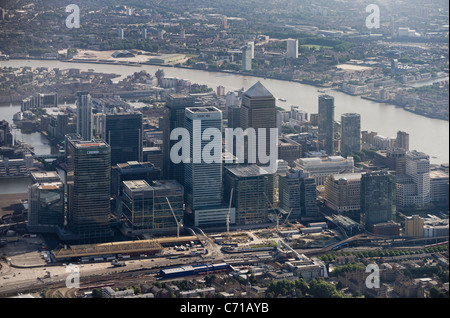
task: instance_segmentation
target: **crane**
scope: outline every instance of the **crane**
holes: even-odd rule
[[[233,194],[234,188],[233,189],[232,187],[230,196],[229,207],[226,221],[227,227],[227,236],[229,236],[229,230],[230,220],[231,206]]]
[[[179,238],[180,227],[183,225],[181,224],[180,223],[177,219],[170,203],[168,198],[166,197],[165,197],[167,202],[169,206],[173,216],[176,222],[177,226],[177,238]]]
[[[276,215],[276,229],[278,233],[279,231],[279,222],[280,214],[282,213],[280,213]],[[263,192],[266,199],[270,206],[271,206],[272,210],[274,210],[275,212],[275,210],[272,204],[268,198],[265,192]]]

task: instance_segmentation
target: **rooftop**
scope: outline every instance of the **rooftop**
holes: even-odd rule
[[[273,97],[273,96],[259,81],[244,93],[246,95],[252,98],[257,97]]]

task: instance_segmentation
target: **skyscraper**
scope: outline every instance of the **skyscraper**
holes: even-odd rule
[[[286,57],[295,59],[298,58],[298,40],[296,39],[287,39],[287,46]]]
[[[222,202],[222,112],[218,109],[213,107],[190,107],[185,110],[186,117],[185,120],[185,127],[189,133],[190,137],[190,162],[185,164],[185,200],[187,213],[202,213],[198,211],[207,209],[220,207]],[[216,131],[218,135],[216,136],[208,134],[212,130]]]
[[[129,113],[103,114],[103,121],[104,119],[102,138],[111,146],[111,165],[114,165],[118,163],[124,163],[128,161],[142,161],[142,153],[143,143],[142,139],[143,135],[142,126],[142,113],[135,111],[136,112]]]
[[[93,125],[92,106],[91,97],[88,92],[78,92],[77,95],[76,105],[77,107],[77,134],[81,136],[82,140],[91,140],[93,135]]]
[[[250,165],[238,165],[225,167],[224,194],[224,201],[229,202],[232,193],[232,205],[236,210],[236,225],[243,225],[263,223],[267,222],[269,204],[267,199],[268,191],[268,178],[261,168],[254,164]]]
[[[68,227],[74,239],[78,239],[84,241],[104,239],[112,235],[109,225],[110,203],[110,181],[111,167],[110,163],[111,149],[103,140],[96,140],[84,141],[79,135],[66,135],[66,151],[67,173],[66,177],[68,196]]]
[[[409,134],[405,132],[401,131],[397,131],[397,136],[395,140],[395,147],[404,149],[405,151],[409,151]]]
[[[361,150],[361,119],[360,114],[354,113],[346,113],[341,116],[341,154],[346,156],[352,153],[355,153]]]
[[[396,208],[395,203],[396,193],[395,176],[387,172],[374,172],[370,173],[362,174],[361,179],[361,189],[360,193],[361,197],[361,224],[364,225],[366,230],[372,231],[372,226],[376,224],[390,221],[394,221]]]
[[[318,139],[322,147],[328,155],[334,155],[334,101],[334,97],[327,95],[320,95],[319,98],[319,105],[318,109],[319,113],[318,134]]]
[[[242,70],[244,71],[248,71],[252,70],[252,47],[249,45],[247,45],[242,48]]]
[[[177,140],[170,140],[170,135],[173,130],[177,128],[185,128],[185,107],[195,107],[195,98],[189,95],[183,94],[169,94],[167,98],[163,116],[164,125],[163,130],[163,179],[174,179],[184,185],[184,163],[179,163],[177,164],[173,163],[170,157],[170,151],[173,145],[177,143]]]
[[[240,123],[242,129],[252,128],[255,130],[256,136],[255,145],[249,144],[247,138],[245,144],[245,158],[248,163],[248,150],[251,146],[259,152],[262,147],[265,147],[265,154],[269,154],[271,149],[278,147],[278,134],[276,134],[277,137],[273,146],[271,143],[271,136],[270,129],[277,129],[275,98],[259,81],[245,92],[242,97],[242,101]],[[271,203],[273,203],[274,195],[274,174],[269,176],[269,185],[268,196]],[[265,133],[265,144],[259,144],[259,129],[264,129]],[[256,164],[261,165],[259,155]]]

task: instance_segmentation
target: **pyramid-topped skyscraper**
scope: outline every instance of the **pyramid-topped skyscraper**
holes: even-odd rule
[[[253,128],[256,133],[256,146],[257,152],[259,148],[264,146],[258,144],[258,129],[262,128],[266,129],[266,138],[265,149],[268,156],[270,153],[270,128],[277,128],[276,121],[276,112],[275,97],[269,92],[265,86],[259,81],[255,84],[244,93],[242,98],[241,115],[241,127],[244,131],[248,128]],[[274,193],[273,188],[273,180],[269,180],[269,184],[268,197],[271,203],[273,202],[273,197]],[[255,145],[249,145],[245,142],[246,158],[247,161],[248,148],[255,146]],[[259,156],[256,164],[261,165]]]

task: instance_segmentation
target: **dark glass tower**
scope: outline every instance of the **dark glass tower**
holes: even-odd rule
[[[321,95],[319,97],[318,118],[319,116],[318,129],[318,139],[322,147],[328,155],[334,155],[334,101],[334,97],[327,95]]]
[[[361,222],[364,227],[365,225],[366,230],[371,230],[373,225],[390,221],[393,221],[395,217],[396,205],[396,185],[395,176],[387,172],[375,172],[371,173],[362,174],[361,181]]]
[[[357,152],[361,150],[361,119],[360,114],[354,113],[346,113],[341,116],[341,151],[342,155],[347,156],[348,154]]]
[[[142,161],[142,153],[143,143],[142,139],[143,133],[142,127],[143,123],[142,113],[139,112],[127,113],[108,114],[104,115],[104,127],[102,136],[106,143],[108,143],[111,148],[111,165],[115,165],[119,163],[124,163],[130,161]]]
[[[111,150],[108,144],[101,140],[83,141],[79,135],[66,135],[66,148],[67,174],[66,178],[68,195],[68,213],[67,224],[73,238],[85,242],[101,240],[112,235],[109,225],[110,203],[110,184],[111,166],[110,162]]]
[[[174,179],[184,185],[184,163],[174,164],[170,158],[170,150],[174,144],[178,143],[178,140],[170,140],[170,133],[176,128],[185,128],[185,108],[195,106],[195,98],[189,95],[183,94],[172,94],[167,96],[163,119],[164,123],[163,134],[163,179]]]

